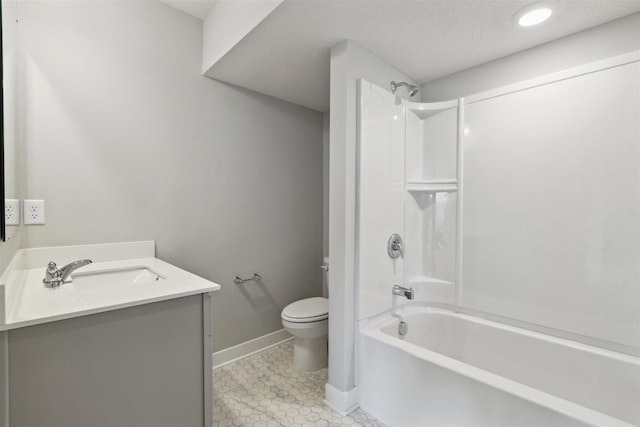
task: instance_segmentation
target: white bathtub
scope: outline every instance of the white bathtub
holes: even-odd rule
[[[360,323],[358,352],[358,393],[360,407],[391,426],[584,426],[640,426],[640,359],[627,355],[438,308],[412,307],[402,313],[409,329],[405,337],[397,334],[398,319],[390,316]]]

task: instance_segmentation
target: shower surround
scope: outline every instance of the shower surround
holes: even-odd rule
[[[358,189],[356,267],[358,343],[357,372],[359,406],[387,424],[402,426],[420,420],[421,425],[558,425],[640,426],[640,306],[640,152],[638,132],[640,52],[634,52],[464,98],[438,103],[415,103],[399,99],[388,91],[363,80],[359,80]],[[387,239],[394,233],[403,236],[404,256],[392,259],[387,254]],[[413,302],[391,293],[393,284],[414,288]],[[409,331],[399,330],[399,321],[404,321]]]

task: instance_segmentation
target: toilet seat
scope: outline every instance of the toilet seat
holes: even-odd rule
[[[282,310],[281,317],[284,320],[293,323],[306,323],[322,321],[327,319],[329,310],[328,299],[320,297],[313,297],[294,302],[288,305]]]

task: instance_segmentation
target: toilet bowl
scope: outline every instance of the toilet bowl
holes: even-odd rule
[[[281,314],[282,322],[285,329],[294,336],[294,353],[293,357],[295,370],[299,372],[311,372],[327,367],[328,308],[328,299],[320,297],[313,297],[291,303],[284,308]]]

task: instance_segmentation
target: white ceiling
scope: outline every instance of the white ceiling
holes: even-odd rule
[[[321,111],[329,110],[329,48],[348,38],[404,72],[415,81],[422,83],[544,43],[572,33],[598,25],[640,10],[640,0],[553,0],[554,15],[545,23],[537,27],[519,28],[512,21],[512,15],[531,0],[286,0],[208,71],[207,76]]]
[[[217,0],[160,0],[161,2],[184,12],[188,14],[198,18],[204,20],[213,7]]]

